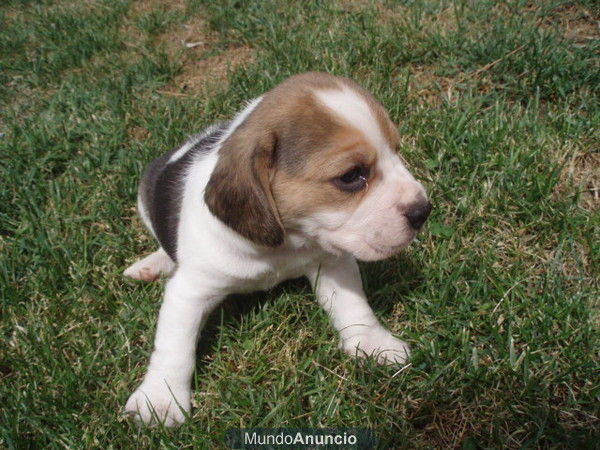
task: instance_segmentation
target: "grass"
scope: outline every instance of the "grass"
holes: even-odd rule
[[[599,193],[600,151],[600,11],[594,1],[346,1],[176,2],[103,0],[81,3],[59,0],[9,0],[0,6],[0,294],[2,302],[0,360],[0,445],[8,448],[87,447],[221,448],[226,429],[237,427],[372,427],[382,448],[441,448],[594,447],[600,445],[599,323],[600,235]],[[308,70],[321,70],[352,77],[372,91],[389,110],[403,137],[400,151],[430,193],[436,208],[420,240],[406,254],[388,261],[361,265],[366,291],[380,320],[413,347],[411,366],[402,371],[347,359],[337,348],[337,338],[304,281],[288,282],[273,291],[230,299],[212,318],[199,346],[192,418],[178,430],[140,429],[120,416],[122,406],[145,372],[163,284],[131,284],[119,274],[134,258],[155,248],[134,212],[136,186],[145,164],[211,122],[231,116],[245,100],[265,91],[289,75]],[[181,41],[200,43],[186,50]]]

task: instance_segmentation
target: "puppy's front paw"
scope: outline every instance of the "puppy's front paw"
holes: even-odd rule
[[[126,414],[130,416],[139,422],[148,425],[155,425],[158,421],[169,427],[178,426],[185,421],[185,413],[189,413],[191,409],[191,390],[184,388],[179,388],[168,386],[166,381],[154,383],[144,383],[131,395],[126,404],[125,409]]]
[[[387,330],[380,326],[374,326],[360,332],[342,340],[341,345],[342,349],[351,356],[360,357],[372,357],[376,359],[378,363],[387,365],[400,364],[404,364],[410,355],[410,349],[407,343],[396,338]]]

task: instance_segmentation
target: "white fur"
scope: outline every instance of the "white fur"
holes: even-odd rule
[[[164,264],[164,253],[146,262],[154,273],[175,268],[174,275],[167,283],[164,300],[159,317],[154,349],[145,379],[127,402],[126,411],[144,423],[164,422],[168,427],[183,422],[191,407],[191,379],[195,363],[196,338],[207,316],[226,295],[269,288],[286,279],[307,275],[314,288],[319,302],[330,316],[333,324],[340,334],[342,350],[354,356],[372,356],[382,363],[403,363],[410,353],[407,344],[397,339],[378,322],[367,302],[354,255],[366,259],[382,258],[407,245],[414,236],[402,227],[393,227],[393,221],[401,220],[398,208],[402,203],[397,191],[400,187],[411,192],[403,201],[423,194],[422,188],[408,173],[400,161],[382,141],[383,135],[366,104],[354,94],[345,90],[338,94],[329,92],[324,97],[324,102],[363,130],[365,134],[383,149],[380,162],[385,181],[367,197],[353,214],[330,211],[307,218],[302,225],[302,233],[286,235],[284,244],[276,248],[268,248],[256,245],[227,227],[211,213],[203,200],[204,191],[218,158],[218,150],[223,142],[260,102],[261,98],[255,99],[236,117],[223,137],[212,152],[191,162],[185,181],[178,233],[177,268]],[[144,263],[126,270],[126,274],[136,273]]]
[[[373,143],[376,148],[388,147],[387,142],[370,107],[361,97],[357,92],[341,84],[340,89],[330,90],[322,90],[315,93],[318,99],[333,112],[337,115],[342,117],[355,128],[359,130]]]
[[[126,276],[136,279],[146,281],[154,281],[161,275],[170,275],[175,269],[176,265],[163,249],[159,247],[159,250],[138,261],[126,269],[123,273]]]
[[[194,144],[208,134],[206,132],[196,138],[193,138],[189,140],[180,147],[177,151],[173,153],[169,159],[168,163],[172,163],[176,161],[186,154],[194,145]]]
[[[143,204],[140,193],[138,191],[137,201],[137,205],[138,211],[143,222],[148,229],[156,239],[156,235],[154,230],[147,210],[145,205]]]
[[[168,162],[169,164],[175,162],[183,156],[199,142],[207,136],[215,131],[218,125],[212,125],[205,130],[200,134],[195,135],[190,138],[175,152],[170,157]]]

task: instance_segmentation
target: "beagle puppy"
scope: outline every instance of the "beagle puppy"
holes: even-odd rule
[[[356,260],[373,261],[390,257],[409,245],[432,210],[423,186],[413,178],[396,153],[399,136],[385,109],[372,95],[351,80],[322,73],[307,73],[293,76],[259,98],[254,99],[230,121],[216,124],[149,164],[139,187],[138,207],[141,218],[160,246],[159,250],[132,265],[123,273],[129,277],[149,281],[169,274],[156,332],[155,345],[144,380],[126,403],[126,412],[144,423],[162,422],[169,427],[183,422],[191,407],[191,379],[195,364],[195,348],[200,329],[210,313],[229,294],[268,289],[285,280],[306,275],[315,291],[316,297],[340,334],[340,347],[351,356],[370,356],[385,364],[403,364],[408,357],[410,348],[380,324],[367,302]]]

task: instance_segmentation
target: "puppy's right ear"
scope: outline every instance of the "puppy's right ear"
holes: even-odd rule
[[[270,184],[275,170],[274,163],[276,140],[275,136],[268,132],[258,133],[243,123],[223,144],[219,152],[219,159],[206,187],[204,197],[209,210],[219,219],[239,234],[256,243],[274,248],[283,243],[284,231],[273,196]]]

